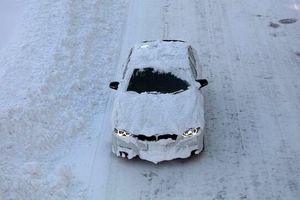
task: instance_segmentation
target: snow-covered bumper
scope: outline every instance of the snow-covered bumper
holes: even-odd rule
[[[199,153],[203,150],[203,134],[204,133],[200,132],[196,135],[186,137],[179,135],[175,138],[170,137],[166,139],[155,139],[151,141],[147,140],[143,138],[130,135],[131,136],[121,136],[117,134],[113,133],[112,142],[112,152],[118,156],[126,157],[130,159],[136,156],[138,156],[142,159],[150,161],[156,163],[167,160],[170,160],[178,158],[186,158],[190,156],[192,152]]]

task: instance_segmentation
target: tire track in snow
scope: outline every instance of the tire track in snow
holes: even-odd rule
[[[300,40],[296,41],[292,38],[297,38],[297,26],[292,24],[290,25],[281,27],[275,32],[282,33],[277,37],[266,37],[264,45],[271,46],[270,51],[266,52],[266,57],[265,61],[270,61],[264,66],[268,66],[272,71],[274,75],[269,81],[270,83],[266,85],[265,89],[269,90],[271,94],[270,105],[270,113],[276,127],[274,131],[276,135],[274,137],[278,138],[275,148],[278,159],[270,159],[270,166],[277,166],[272,171],[272,176],[275,183],[276,179],[276,186],[281,188],[278,193],[283,195],[290,194],[292,199],[292,194],[296,199],[300,193],[296,186],[298,185],[300,180],[299,173],[300,162],[299,157],[299,146],[297,142],[300,138],[296,130],[299,130],[299,115],[300,113],[296,106],[298,102],[295,94],[299,91],[293,86],[299,82],[299,78],[300,72],[297,66],[300,62],[296,60],[295,55],[291,54],[298,45]],[[291,16],[292,12],[286,5],[290,3],[292,6],[292,0],[284,3],[278,2],[271,4],[269,10],[272,10],[272,17],[277,19],[283,17],[284,15]],[[264,32],[260,31],[260,37],[266,36]],[[279,55],[274,58],[273,55]],[[281,10],[283,12],[277,12]]]
[[[273,188],[284,188],[277,185],[283,183],[283,181],[275,181],[271,163],[273,161],[272,157],[275,155],[270,155],[270,151],[277,152],[266,147],[269,146],[266,142],[270,136],[266,135],[269,131],[274,137],[279,139],[281,134],[276,129],[266,130],[265,134],[263,130],[270,127],[268,127],[269,122],[264,124],[260,121],[272,120],[270,116],[261,113],[262,105],[269,114],[277,110],[278,106],[269,106],[273,104],[273,100],[264,100],[264,96],[268,98],[272,97],[279,85],[276,85],[280,82],[276,77],[279,70],[273,67],[278,66],[278,63],[274,62],[271,55],[268,53],[274,49],[272,47],[270,51],[265,51],[270,44],[263,43],[269,39],[265,37],[267,31],[263,29],[255,30],[256,36],[251,43],[248,38],[249,44],[258,44],[257,55],[254,57],[258,60],[249,60],[248,62],[253,64],[253,65],[248,72],[248,76],[255,76],[259,73],[262,79],[256,82],[249,82],[249,86],[253,92],[252,95],[257,98],[248,103],[256,102],[253,110],[249,110],[247,113],[254,112],[258,127],[262,129],[257,131],[258,137],[256,142],[260,142],[260,151],[253,155],[252,155],[250,160],[258,161],[259,167],[254,171],[252,171],[252,176],[256,176],[260,181],[261,183],[265,182],[265,184],[255,186],[260,192],[256,195],[265,196],[264,198],[268,198],[270,197],[279,199],[282,191]],[[246,51],[242,49],[251,49],[251,45],[247,47],[243,46],[240,52]],[[265,171],[267,175],[258,175],[259,171]],[[259,24],[250,24],[251,27],[257,27]],[[243,61],[243,57],[248,56],[243,54],[240,60]],[[274,55],[280,55],[280,52],[271,54]],[[283,172],[287,170],[283,168],[279,171]],[[244,35],[244,33],[240,31],[239,35]],[[276,127],[277,122],[272,122]],[[256,141],[254,140],[248,144],[254,143]],[[255,152],[254,148],[249,152]],[[247,104],[241,107],[246,108]],[[280,159],[278,163],[284,161]],[[237,43],[233,46],[239,46]],[[271,80],[270,77],[275,76]],[[250,137],[250,139],[254,139],[254,137]],[[246,133],[251,135],[251,132]],[[242,72],[238,73],[242,75]],[[267,104],[264,102],[270,102]],[[272,116],[276,116],[273,113]],[[260,152],[262,154],[258,156]],[[278,166],[275,168],[281,168]]]
[[[217,180],[219,187],[216,188],[215,198],[230,198],[232,188],[237,184],[242,188],[245,187],[243,183],[237,180],[233,182],[228,174],[233,174],[240,169],[241,165],[240,161],[244,154],[244,144],[239,121],[239,110],[236,104],[237,98],[236,93],[234,88],[235,80],[231,65],[232,61],[228,54],[227,34],[230,34],[228,28],[228,23],[223,9],[222,2],[216,2],[212,1],[198,5],[198,9],[202,9],[204,13],[197,15],[200,17],[199,32],[202,33],[202,38],[199,38],[199,43],[198,47],[204,56],[209,58],[203,72],[208,71],[212,73],[208,78],[210,81],[209,91],[204,94],[206,101],[205,109],[207,122],[206,130],[206,149],[207,153],[214,157],[215,160],[211,167],[216,167],[213,173],[217,173]],[[245,197],[245,190],[242,189],[240,195]],[[222,171],[217,170],[223,162]],[[203,26],[206,30],[200,30]]]
[[[259,138],[259,136],[256,136],[252,133],[258,133],[256,118],[253,114],[258,112],[258,110],[255,98],[252,97],[256,89],[252,87],[251,80],[248,81],[250,73],[244,73],[248,70],[243,65],[243,58],[241,54],[242,50],[241,49],[237,50],[237,45],[232,41],[234,41],[233,37],[240,37],[232,33],[237,34],[232,25],[235,21],[231,19],[238,17],[244,17],[242,16],[237,16],[237,13],[229,13],[232,15],[228,15],[226,11],[228,7],[224,8],[224,4],[221,4],[227,26],[229,26],[228,33],[225,37],[225,41],[231,41],[231,44],[227,43],[226,46],[227,58],[229,57],[228,63],[232,77],[235,77],[233,86],[233,90],[241,94],[235,94],[235,98],[234,98],[236,118],[239,127],[238,129],[240,138],[244,138],[243,147],[243,151],[234,152],[241,154],[237,158],[242,165],[239,169],[243,169],[243,174],[239,174],[242,176],[255,177],[254,174],[249,173],[249,166],[251,166],[250,162],[254,160],[262,159],[256,156],[262,154],[263,163],[265,161],[264,156]],[[251,185],[260,184],[257,179],[253,184],[248,182],[248,180],[244,178],[240,184],[244,185],[244,196],[252,196],[254,199]],[[244,35],[250,34],[241,31],[239,34]],[[268,172],[266,168],[264,168],[265,173],[268,178]],[[248,38],[241,38],[241,40],[245,40],[250,43]],[[244,26],[241,24],[234,24],[237,26]],[[248,134],[252,134],[253,136],[249,138]],[[271,191],[267,191],[266,194],[272,193]],[[234,6],[232,6],[231,10],[235,10]],[[245,84],[239,87],[240,83]],[[257,152],[254,155],[250,152]],[[243,116],[246,114],[245,119]],[[242,47],[246,49],[248,47]],[[231,62],[233,61],[239,61],[237,62]],[[254,145],[255,149],[252,149]],[[243,82],[240,80],[245,80]]]

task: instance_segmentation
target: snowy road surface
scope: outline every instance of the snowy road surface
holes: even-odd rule
[[[280,199],[298,199],[300,195],[300,94],[299,86],[300,58],[297,54],[300,49],[300,28],[299,23],[282,25],[276,21],[286,18],[299,18],[300,10],[294,9],[298,2],[292,1],[232,1],[164,1],[155,0],[149,1],[137,1],[130,1],[127,23],[124,34],[121,55],[121,63],[127,55],[129,48],[135,43],[143,40],[160,39],[181,39],[190,42],[199,52],[203,67],[204,75],[210,82],[209,87],[204,90],[207,126],[205,139],[206,149],[200,156],[187,160],[178,160],[157,165],[138,160],[125,160],[109,155],[103,155],[109,145],[102,144],[110,140],[101,141],[96,154],[90,187],[94,195],[92,199],[119,199],[125,196],[129,199]],[[101,137],[105,138],[110,137],[109,118],[104,120],[101,129]],[[275,28],[269,27],[270,22],[278,23],[281,27]],[[111,98],[105,116],[109,116]]]
[[[112,0],[75,1],[67,0],[52,4],[48,1],[31,0],[31,6],[25,6],[24,16],[28,17],[36,33],[32,33],[29,25],[24,25],[18,41],[23,49],[18,51],[18,47],[8,44],[5,52],[1,48],[1,79],[0,106],[12,98],[16,87],[19,96],[2,110],[0,132],[7,139],[1,140],[0,175],[0,199],[73,199],[112,200],[126,199],[135,200],[184,200],[223,200],[247,199],[254,200],[299,200],[300,194],[300,0],[254,0],[250,1],[224,0]],[[111,128],[109,124],[113,91],[109,91],[107,87],[109,81],[118,79],[117,69],[121,66],[127,56],[130,47],[139,41],[153,39],[181,39],[190,42],[199,54],[203,71],[203,77],[209,79],[209,85],[204,89],[206,126],[205,133],[205,149],[203,153],[190,159],[164,162],[157,165],[137,159],[127,160],[115,157],[111,152],[110,143]],[[16,139],[14,133],[19,134],[18,146],[32,133],[37,140],[30,140],[32,144],[25,148],[15,148],[11,140]],[[16,74],[24,74],[22,88],[17,87],[19,81],[10,77]],[[45,59],[34,55],[45,55],[35,49],[49,50]],[[39,29],[50,19],[52,29]],[[26,61],[27,52],[32,52],[34,60]],[[30,82],[30,77],[35,74],[44,76],[36,81],[36,77]],[[287,24],[278,21],[282,19],[296,19]],[[32,89],[30,95],[26,95],[26,86]],[[28,72],[26,65],[36,67]],[[16,51],[19,57],[10,60]],[[51,38],[52,43],[45,42],[46,38]],[[25,60],[26,67],[19,64]],[[16,110],[14,105],[23,105]],[[23,95],[27,100],[22,103]],[[48,178],[44,173],[51,173]],[[14,151],[19,153],[13,157]],[[18,72],[18,67],[24,71]],[[30,14],[33,9],[35,14]]]

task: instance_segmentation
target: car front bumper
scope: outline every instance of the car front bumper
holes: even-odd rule
[[[163,161],[170,160],[178,158],[185,158],[190,157],[192,152],[200,153],[203,149],[203,133],[201,132],[194,136],[188,137],[178,136],[176,140],[170,139],[163,139],[156,141],[142,141],[138,139],[131,136],[119,136],[113,133],[112,142],[112,152],[118,156],[126,157],[130,159],[136,156],[138,156],[142,159],[150,161],[156,163]]]

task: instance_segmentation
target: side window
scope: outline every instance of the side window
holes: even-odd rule
[[[189,63],[191,68],[191,70],[196,80],[197,75],[196,66],[196,61],[194,56],[193,51],[191,47],[189,47],[188,50],[189,59]]]
[[[126,78],[125,77],[126,72],[128,68],[128,63],[129,65],[131,55],[133,50],[133,48],[131,48],[127,59],[126,62],[123,73],[122,79]]]

